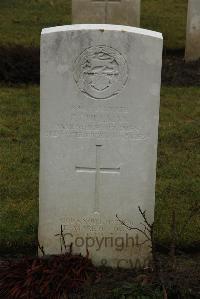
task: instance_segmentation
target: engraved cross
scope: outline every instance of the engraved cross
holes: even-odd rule
[[[94,212],[99,212],[99,197],[100,191],[99,193],[100,181],[100,174],[120,174],[120,167],[114,168],[104,168],[100,167],[100,158],[101,160],[100,154],[100,150],[102,146],[103,145],[96,145],[96,167],[81,167],[79,166],[75,167],[76,171],[76,172],[83,173],[95,173],[95,195],[94,208]]]
[[[104,3],[105,5],[105,24],[107,24],[107,20],[108,8],[108,4],[111,3],[118,3],[122,1],[120,0],[92,0],[92,2],[100,3]]]

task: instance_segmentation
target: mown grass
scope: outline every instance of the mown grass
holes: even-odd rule
[[[5,45],[10,44],[10,45],[39,46],[41,28],[54,26],[58,25],[71,24],[71,1],[67,0],[0,0],[0,44]],[[141,27],[162,32],[165,40],[165,46],[172,49],[185,48],[186,13],[187,15],[187,0],[142,0],[141,15]]]
[[[169,49],[184,49],[185,47],[186,26],[187,14],[187,6],[188,0],[141,0],[141,27],[161,32],[163,33],[164,41],[164,46]]]
[[[177,230],[179,234],[188,220],[189,210],[199,206],[200,182],[198,162],[200,157],[199,149],[200,143],[199,135],[200,131],[200,124],[199,120],[200,110],[200,88],[163,88],[161,95],[160,123],[159,132],[158,162],[157,167],[156,205],[156,222],[157,238],[161,244],[169,241],[171,237],[172,211],[174,210],[176,214]],[[187,225],[182,234],[178,239],[179,245],[186,247],[190,245],[194,245],[200,242],[200,214],[192,220],[192,222]]]
[[[0,184],[0,247],[4,250],[10,247],[22,247],[26,244],[30,246],[35,242],[37,235],[38,207],[39,142],[39,88],[30,86],[14,88],[0,87],[0,105],[1,109],[0,116],[0,136],[1,140],[0,147],[0,170],[1,175]],[[174,88],[166,87],[162,89],[161,100],[157,180],[156,193],[156,232],[158,243],[165,244],[170,241],[171,214],[174,208],[176,209],[178,230],[182,228],[188,216],[189,208],[193,205],[198,204],[200,183],[198,175],[199,141],[199,126],[198,119],[200,95],[200,88]],[[179,239],[179,244],[185,247],[193,245],[200,240],[200,219],[196,217],[187,228]]]
[[[39,46],[41,29],[45,27],[49,27],[58,25],[69,24],[71,23],[71,14],[70,1],[66,0],[1,0],[0,3],[0,44],[14,44],[26,46]]]
[[[38,177],[39,155],[39,102],[38,87],[14,88],[10,88],[5,87],[0,89],[0,120],[0,153],[0,171],[1,175],[0,184],[0,242],[7,247],[20,245],[23,247],[24,243],[30,244],[34,242],[36,238],[38,210],[37,211],[38,197]]]

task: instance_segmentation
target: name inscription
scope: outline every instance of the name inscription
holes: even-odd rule
[[[57,124],[55,129],[50,130],[46,133],[46,137],[54,137],[65,136],[81,138],[82,137],[89,138],[93,137],[106,138],[123,138],[139,140],[147,140],[148,136],[142,132],[142,129],[133,124],[133,120],[129,117],[128,111],[126,107],[108,107],[106,108],[102,107],[99,109],[88,109],[87,105],[86,107],[78,105],[71,107],[71,112],[70,117],[62,122]]]

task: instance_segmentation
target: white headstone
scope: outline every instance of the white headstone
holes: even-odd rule
[[[72,23],[75,24],[117,24],[133,26],[138,27],[140,26],[140,0],[72,0]]]
[[[144,264],[150,256],[149,241],[142,244],[145,240],[143,235],[134,230],[128,230],[117,220],[116,215],[129,225],[143,229],[141,225],[142,218],[138,210],[138,206],[147,211],[148,220],[153,222],[157,148],[162,52],[162,37],[160,33],[125,26],[101,25],[74,25],[43,29],[41,40],[41,140],[40,173],[39,240],[47,254],[61,253],[60,238],[60,229],[62,224],[63,233],[67,247],[73,242],[73,252],[85,254],[87,248],[93,261],[96,265],[103,264],[115,267],[133,267]]]
[[[186,61],[194,61],[200,59],[200,0],[189,0],[188,3],[187,27],[186,44],[185,57]]]

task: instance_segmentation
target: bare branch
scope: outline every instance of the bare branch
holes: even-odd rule
[[[59,234],[55,234],[55,236],[59,236],[60,238],[61,254],[63,251],[63,245],[65,249],[65,253],[67,250],[67,248],[65,240],[65,235],[67,234],[63,234],[63,228],[61,224],[61,229]]]
[[[143,245],[147,242],[149,242],[149,239],[147,239],[143,242],[138,244],[139,246]]]
[[[146,240],[143,242],[138,245],[142,245],[149,241],[151,242],[150,248],[151,248],[152,255],[153,259],[153,263],[155,272],[159,277],[159,262],[156,251],[156,246],[154,238],[154,232],[153,234],[154,228],[154,223],[150,224],[150,223],[147,219],[146,215],[146,211],[142,211],[142,210],[139,205],[139,207],[138,208],[140,213],[142,216],[144,223],[139,223],[144,226],[144,230],[143,230],[139,228],[130,226],[126,224],[124,220],[119,219],[118,215],[116,215],[117,218],[120,223],[128,229],[131,230],[135,230],[141,233],[145,236]]]
[[[39,240],[38,242],[38,247],[42,253],[43,257],[45,254],[44,247],[40,245]]]
[[[148,227],[143,223],[139,223],[144,226],[145,230],[146,230],[150,233],[151,232],[149,227]]]
[[[150,230],[152,228],[152,224],[149,223],[146,216],[146,211],[142,211],[140,206],[138,206],[139,211],[141,214],[144,220],[144,221],[149,228]]]
[[[136,227],[134,227],[127,225],[124,221],[119,218],[117,214],[116,213],[116,217],[120,223],[130,230],[135,230],[141,232],[147,239],[147,240],[151,241],[150,237],[145,233],[146,232]]]

